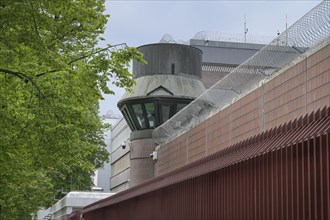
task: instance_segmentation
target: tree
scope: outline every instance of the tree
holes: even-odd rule
[[[90,177],[94,170],[101,165],[108,159],[103,140],[103,133],[107,126],[103,123],[98,115],[99,101],[102,97],[102,93],[113,93],[107,86],[107,82],[111,82],[117,86],[129,90],[134,83],[133,75],[128,71],[129,65],[132,58],[144,63],[142,56],[136,49],[121,45],[117,47],[97,48],[99,41],[104,40],[100,36],[104,31],[107,20],[109,16],[104,14],[104,0],[60,0],[56,1],[42,0],[1,0],[0,5],[0,164],[0,219],[30,219],[30,214],[40,207],[46,207],[61,197],[60,190],[88,190],[92,185]]]

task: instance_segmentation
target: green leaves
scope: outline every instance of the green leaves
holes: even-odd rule
[[[57,1],[35,0],[2,0],[0,4],[0,167],[0,219],[30,219],[30,214],[40,207],[47,207],[63,196],[59,191],[82,190],[90,190],[92,184],[90,176],[96,168],[101,166],[109,157],[103,141],[103,132],[108,126],[103,124],[98,115],[99,101],[102,97],[102,92],[114,94],[106,85],[109,81],[118,86],[129,90],[134,83],[133,75],[127,70],[132,59],[144,62],[141,54],[134,48],[120,46],[97,48],[97,42],[103,39],[98,36],[103,33],[105,25],[109,16],[104,14],[104,0],[61,0]]]

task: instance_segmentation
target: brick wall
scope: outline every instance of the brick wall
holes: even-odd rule
[[[155,176],[163,174],[177,168],[227,147],[266,130],[272,128],[323,107],[330,105],[330,39],[308,52],[282,69],[270,80],[257,89],[237,101],[189,131],[167,144],[162,146],[158,150],[158,160],[155,166]]]

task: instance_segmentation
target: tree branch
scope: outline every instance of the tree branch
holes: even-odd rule
[[[37,74],[36,77],[39,77],[44,75],[48,73],[58,72],[60,70],[50,70],[52,71],[47,71]]]
[[[66,64],[69,65],[70,65],[75,62],[86,58],[98,53],[100,53],[114,47],[116,47],[124,45],[126,48],[127,46],[127,44],[126,43],[122,43],[120,44],[112,45],[105,48],[99,50],[95,52],[91,53],[87,55],[82,56],[73,60]],[[36,77],[39,77],[44,75],[48,73],[52,73],[60,71],[61,70],[50,70],[52,71],[47,71],[37,74]]]
[[[13,75],[23,80],[27,83],[27,82],[31,82],[31,83],[38,91],[40,95],[44,98],[45,96],[41,91],[39,87],[33,79],[29,76],[25,74],[20,72],[16,72],[9,70],[4,69],[0,69],[0,72],[4,72],[2,73]]]
[[[39,87],[33,79],[29,76],[25,74],[20,72],[16,72],[9,70],[4,69],[0,69],[0,72],[4,72],[2,73],[13,75],[25,81],[26,83],[31,82],[32,85],[37,89],[39,93],[43,98],[46,97],[41,91]],[[107,50],[110,48],[116,47],[124,45],[126,47],[127,47],[126,43],[122,43],[120,44],[112,45],[94,52],[87,55],[82,56],[67,63],[67,65],[69,65],[77,61],[84,59],[93,55]],[[61,71],[59,70],[50,70],[52,71],[48,71],[41,73],[37,74],[36,77],[39,77],[44,75],[48,73],[51,73]]]
[[[40,39],[40,36],[37,25],[34,13],[32,13],[33,21],[36,34]],[[34,8],[32,2],[30,3],[32,10],[34,10]]]

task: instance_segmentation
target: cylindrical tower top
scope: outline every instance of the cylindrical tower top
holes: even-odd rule
[[[199,49],[188,45],[176,44],[168,44],[160,43],[158,44],[154,44],[144,45],[137,48],[137,49],[144,54],[144,58],[147,62],[147,64],[142,64],[136,61],[133,61],[133,73],[136,79],[143,76],[158,75],[175,75],[188,76],[200,79],[201,77],[202,55],[202,51]]]
[[[136,80],[136,84],[132,89],[132,93],[126,92],[122,98],[118,103],[118,106],[122,112],[132,131],[131,140],[139,133],[138,138],[149,136],[151,137],[151,130],[155,128],[163,123],[183,108],[206,90],[200,79],[201,75],[202,51],[192,46],[176,44],[150,44],[138,47],[138,50],[143,53],[144,58],[149,64],[133,63],[133,70]],[[150,131],[147,135],[144,134],[146,130]]]

